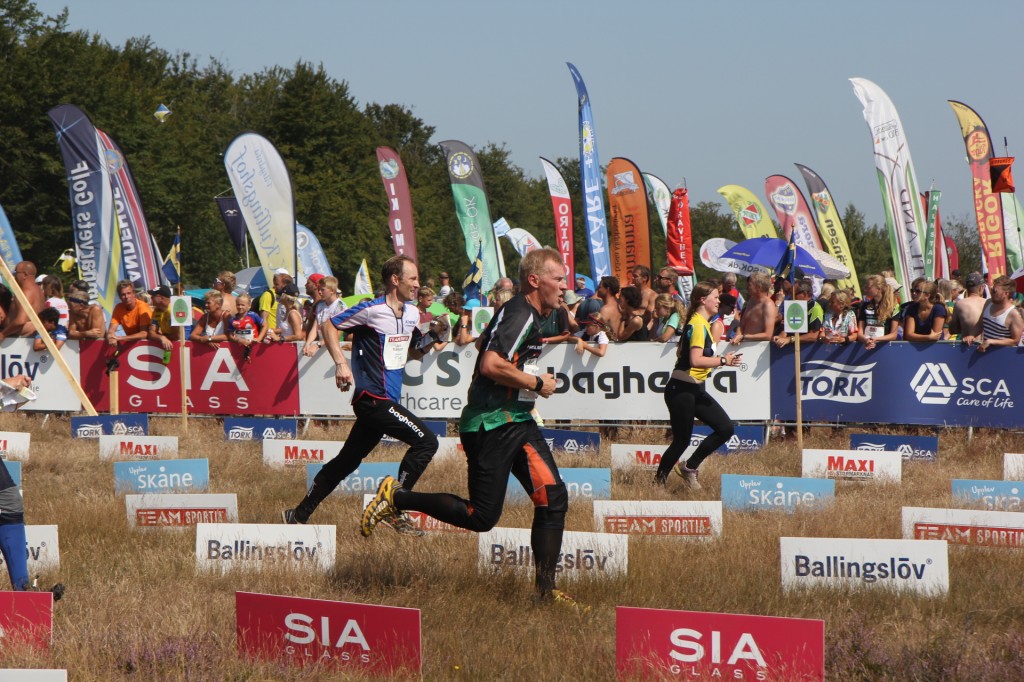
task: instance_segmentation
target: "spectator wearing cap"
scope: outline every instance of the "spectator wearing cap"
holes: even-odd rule
[[[986,301],[984,294],[985,283],[981,273],[973,272],[967,275],[964,282],[965,290],[964,297],[955,302],[949,328],[951,338],[958,339],[966,337],[979,337],[982,332],[982,314]]]
[[[594,296],[595,291],[586,286],[586,279],[582,276],[577,276],[575,279],[575,284],[574,293],[582,299],[586,299]]]
[[[444,300],[448,295],[452,293],[453,289],[450,283],[448,273],[443,271],[439,274],[440,286],[437,293],[439,299]]]
[[[446,296],[443,301],[444,306],[453,314],[457,315],[457,320],[454,328],[452,332],[452,340],[456,345],[461,346],[472,344],[475,340],[472,327],[472,316],[471,309],[467,307],[466,302],[462,294],[453,291]]]
[[[269,330],[264,337],[265,342],[272,342],[283,343],[303,340],[305,337],[298,300],[299,292],[297,285],[293,282],[289,282],[285,286],[278,298],[277,322],[275,328]]]
[[[98,304],[92,303],[88,300],[88,289],[83,290],[75,289],[73,284],[66,299],[69,309],[68,337],[74,340],[103,338],[105,334],[105,319],[102,308]]]
[[[212,284],[212,289],[222,293],[222,302],[221,309],[224,315],[229,317],[233,317],[237,311],[236,298],[233,292],[237,283],[236,276],[231,272],[226,270],[218,273]]]
[[[44,293],[40,285],[35,282],[37,273],[35,264],[26,260],[18,263],[13,272],[15,281],[22,291],[30,305],[37,314],[46,307]],[[0,339],[25,336],[34,336],[35,330],[30,323],[29,315],[15,296],[10,305],[5,323],[0,331]]]
[[[981,318],[982,332],[980,337],[964,335],[963,342],[969,346],[978,341],[977,351],[982,352],[993,346],[1018,346],[1024,331],[1024,320],[1014,304],[1014,295],[1016,291],[1016,283],[1009,277],[1004,275],[996,278],[991,285],[991,298],[984,305]]]
[[[563,296],[564,305],[567,311],[569,318],[570,331],[574,334],[581,329],[580,325],[577,321],[577,317],[578,311],[582,304],[584,299],[579,296],[572,290],[566,290]]]
[[[108,344],[113,345],[123,342],[147,338],[152,320],[152,310],[148,304],[138,298],[131,282],[127,280],[118,281],[116,289],[121,302],[114,306],[106,336]],[[119,326],[123,330],[123,336],[115,335]]]
[[[324,275],[320,273],[313,273],[307,277],[304,287],[306,297],[302,304],[301,312],[303,323],[304,336],[308,336],[310,330],[314,322],[317,304],[321,299],[319,287],[320,282],[324,279]]]
[[[595,313],[584,320],[582,329],[575,334],[576,353],[581,356],[588,352],[597,357],[604,357],[609,343],[607,326],[599,313]]]
[[[148,291],[150,296],[153,310],[148,335],[149,340],[160,343],[164,350],[171,350],[174,341],[181,337],[181,328],[172,326],[170,302],[173,293],[168,286],[164,285]]]

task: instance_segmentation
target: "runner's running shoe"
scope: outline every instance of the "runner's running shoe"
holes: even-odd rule
[[[533,601],[534,605],[545,605],[549,604],[556,605],[563,608],[570,608],[575,610],[579,613],[586,613],[590,611],[590,607],[583,605],[570,595],[561,590],[553,589],[549,592],[534,594]]]
[[[692,490],[701,490],[702,487],[698,480],[698,469],[688,469],[682,462],[678,462],[673,469],[683,480],[686,486]]]
[[[418,537],[424,536],[425,532],[417,527],[410,517],[405,512],[401,512],[396,515],[382,518],[379,522],[389,527],[399,534]]]
[[[366,506],[363,511],[360,523],[360,531],[363,537],[369,537],[378,523],[388,516],[396,516],[399,512],[394,506],[394,491],[401,487],[397,480],[390,476],[386,476],[380,484],[374,497]]]
[[[303,524],[306,522],[299,520],[296,509],[286,509],[282,511],[282,519],[285,524]]]

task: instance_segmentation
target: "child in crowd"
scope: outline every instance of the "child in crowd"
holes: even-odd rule
[[[250,360],[252,344],[260,342],[265,332],[262,319],[251,311],[252,297],[248,294],[241,294],[236,298],[237,314],[229,320],[228,339],[243,346],[245,350],[243,356],[246,361]]]
[[[68,332],[66,327],[60,324],[61,312],[58,308],[52,307],[47,307],[39,312],[38,316],[45,332],[49,334],[51,338],[55,343],[58,350],[64,345],[68,337]],[[33,350],[37,352],[42,352],[47,350],[46,346],[39,332],[36,332],[33,346]]]
[[[576,353],[582,356],[587,351],[598,357],[604,357],[609,341],[607,333],[608,327],[600,313],[593,313],[585,322],[584,328],[575,334],[576,340]]]
[[[829,343],[843,343],[857,341],[858,327],[856,317],[850,306],[850,296],[845,291],[835,290],[829,298],[829,312],[825,315],[819,340]]]

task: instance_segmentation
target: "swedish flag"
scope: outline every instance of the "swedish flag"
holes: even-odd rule
[[[180,232],[176,234],[174,242],[164,261],[162,267],[162,271],[169,284],[178,284],[180,280],[181,265],[180,264]]]

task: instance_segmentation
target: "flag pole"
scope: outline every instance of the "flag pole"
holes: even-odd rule
[[[179,328],[179,369],[181,384],[181,427],[184,434],[188,434],[187,401],[187,370],[189,365],[187,355],[188,350],[186,346],[185,333],[185,325]],[[181,251],[181,228],[178,224],[177,231],[175,254],[175,262],[178,275],[177,292],[179,296],[183,296],[183,272],[180,255]],[[189,303],[189,316],[192,316],[192,307]]]

